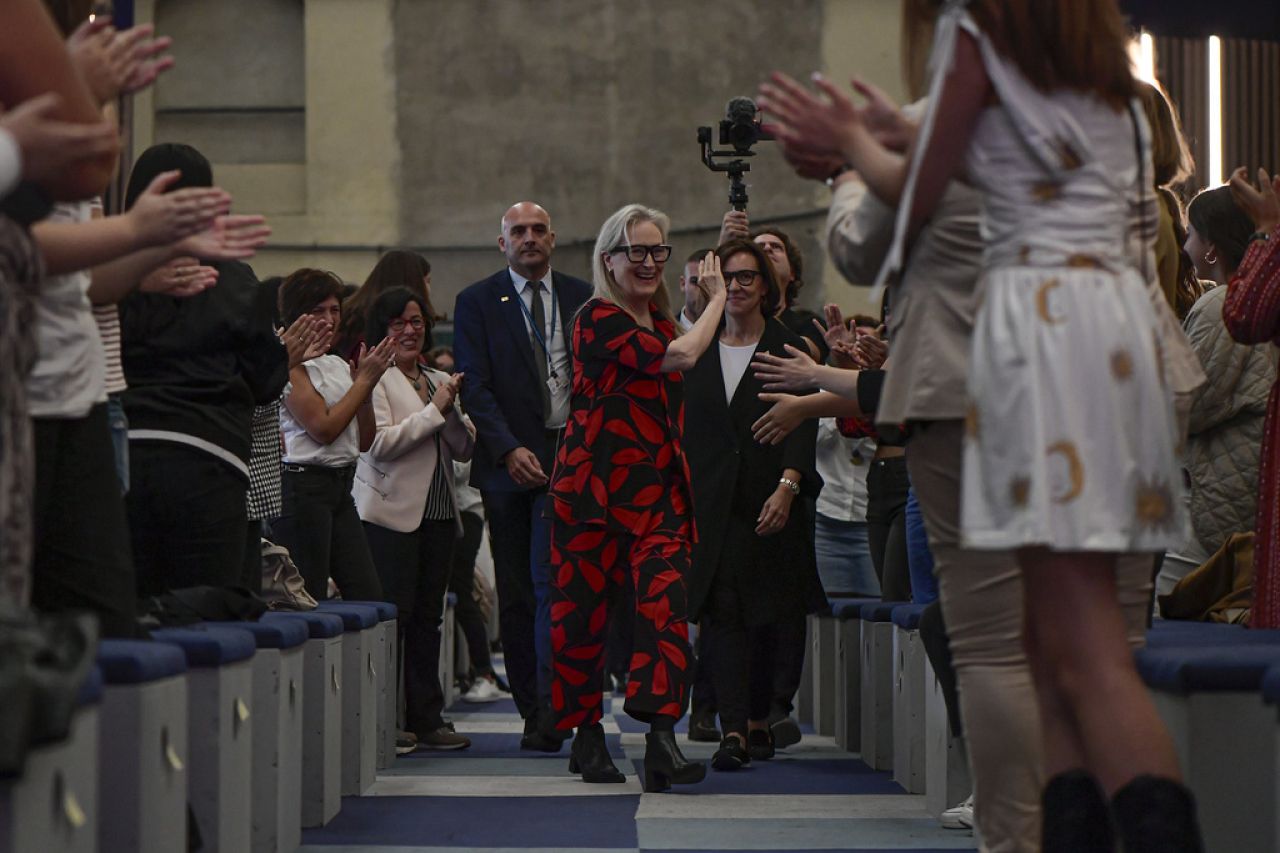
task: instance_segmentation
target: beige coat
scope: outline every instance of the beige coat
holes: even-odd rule
[[[1209,380],[1192,399],[1190,427],[1184,458],[1191,482],[1190,507],[1194,533],[1205,553],[1214,553],[1232,534],[1254,530],[1260,450],[1269,392],[1276,378],[1275,349],[1269,344],[1251,346],[1235,343],[1223,323],[1223,306],[1228,288],[1220,287],[1208,291],[1195,303],[1183,325]]]
[[[983,245],[979,230],[979,197],[976,191],[958,181],[951,182],[929,224],[914,238],[905,270],[886,294],[890,301],[889,336],[892,356],[876,418],[881,423],[964,418],[967,408],[966,384],[976,303],[975,290],[981,264]],[[895,213],[873,196],[861,181],[852,180],[840,184],[834,193],[827,221],[827,247],[834,264],[851,283],[873,282],[892,242]]]
[[[353,487],[353,498],[361,519],[399,532],[412,532],[418,528],[423,518],[429,489],[437,463],[445,465],[451,496],[454,490],[453,460],[469,461],[474,447],[474,428],[456,406],[445,416],[432,402],[424,405],[410,381],[400,370],[393,368],[385,373],[373,391],[372,398],[377,431],[371,448],[359,456]],[[432,384],[438,385],[448,379],[447,373],[427,369]],[[444,460],[437,460],[436,443],[432,437],[441,432],[440,447]],[[455,516],[460,534],[462,529],[455,496]]]

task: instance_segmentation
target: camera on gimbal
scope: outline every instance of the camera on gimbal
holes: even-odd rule
[[[745,210],[749,198],[741,176],[751,168],[745,158],[754,156],[753,146],[760,141],[770,141],[774,139],[773,135],[764,130],[758,117],[759,110],[752,98],[736,97],[729,101],[726,110],[726,118],[720,121],[718,144],[722,146],[730,146],[732,150],[715,150],[712,146],[712,127],[698,127],[697,138],[702,150],[702,161],[712,171],[728,173],[731,184],[729,199],[731,206],[736,210]],[[728,162],[720,163],[717,158],[735,158]]]

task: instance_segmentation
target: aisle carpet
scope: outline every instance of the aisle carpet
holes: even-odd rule
[[[973,838],[964,832],[943,829],[925,812],[924,797],[908,795],[885,774],[868,769],[856,756],[838,749],[831,738],[807,734],[799,745],[737,773],[709,772],[705,783],[662,794],[642,794],[639,779],[644,749],[644,727],[623,715],[621,697],[606,700],[605,728],[611,753],[627,777],[627,784],[587,785],[567,772],[568,743],[559,756],[519,751],[521,722],[510,698],[486,705],[457,704],[449,714],[459,732],[473,739],[470,750],[452,752],[415,752],[382,773],[368,796],[343,798],[341,812],[327,827],[304,832],[304,853],[449,853],[453,851],[519,851],[523,853],[633,853],[637,851],[833,851],[929,851],[974,850]],[[679,742],[688,756],[708,760],[715,745],[689,743],[682,733]]]

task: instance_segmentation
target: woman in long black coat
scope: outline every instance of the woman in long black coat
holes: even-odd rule
[[[710,664],[724,736],[712,764],[718,770],[738,769],[754,757],[769,758],[774,750],[767,723],[773,691],[778,623],[806,612],[822,597],[814,555],[810,503],[822,485],[815,469],[816,421],[807,421],[777,446],[760,445],[752,437],[752,425],[769,407],[758,398],[764,387],[748,367],[756,351],[785,356],[787,345],[804,350],[803,340],[774,319],[780,292],[768,259],[751,241],[732,240],[718,248],[729,299],[717,341],[686,374],[686,451],[691,471],[694,511],[698,535],[688,587],[691,618],[707,617],[714,632],[716,653]]]

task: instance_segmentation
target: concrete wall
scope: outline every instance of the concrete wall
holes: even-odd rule
[[[622,203],[642,200],[672,215],[677,258],[714,241],[727,200],[728,181],[699,162],[694,128],[719,121],[728,97],[754,94],[759,81],[774,67],[802,77],[817,68],[843,81],[855,70],[898,93],[897,0],[757,0],[729,3],[654,0],[641,4],[607,0],[191,0],[139,0],[139,20],[155,20],[174,37],[182,70],[137,103],[135,129],[138,148],[180,132],[196,136],[215,152],[215,175],[236,197],[238,210],[268,212],[275,230],[272,246],[253,263],[261,274],[284,273],[304,264],[329,267],[350,280],[361,281],[383,247],[417,246],[433,261],[436,306],[449,312],[457,290],[503,263],[495,245],[501,213],[512,202],[530,197],[549,208],[558,237],[557,268],[585,277],[598,224]],[[827,298],[865,311],[863,294],[829,273],[820,242],[828,193],[823,186],[797,179],[770,143],[760,144],[749,178],[753,222],[778,221],[799,239],[807,260],[804,303],[815,307]],[[242,107],[297,106],[266,119],[256,113],[175,121],[163,109],[206,104]]]

